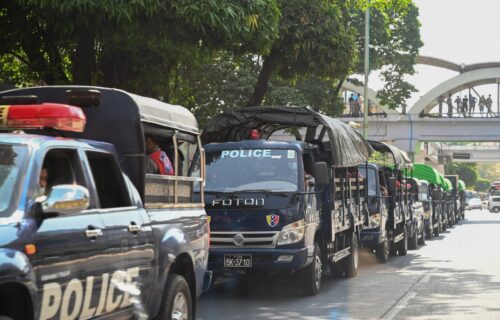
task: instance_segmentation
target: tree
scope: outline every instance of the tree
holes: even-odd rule
[[[474,188],[475,186],[475,190],[480,192],[484,192],[489,190],[491,183],[491,181],[480,177],[476,182]]]
[[[272,45],[269,54],[263,56],[262,65],[254,91],[248,102],[249,105],[260,105],[263,101],[268,89],[269,82],[274,74],[285,79],[295,79],[299,76],[312,76],[337,80],[347,77],[355,62],[355,36],[354,29],[348,26],[344,19],[345,6],[351,1],[299,0],[279,0],[279,5],[281,16],[279,35]]]
[[[153,0],[124,1],[118,0],[3,0],[0,4],[0,28],[5,31],[0,36],[2,43],[0,55],[22,53],[25,59],[20,59],[47,84],[64,84],[68,83],[93,84],[117,87],[152,96],[169,96],[172,75],[178,65],[197,60],[202,56],[210,55],[213,50],[225,49],[237,52],[250,51],[264,53],[276,35],[279,12],[275,0],[256,0],[243,2],[236,0],[223,1],[203,0],[173,0],[169,1]]]
[[[243,107],[247,104],[249,94],[252,90],[260,71],[260,62],[256,59],[252,59],[252,55],[237,57],[229,53],[220,53],[218,57],[204,63],[181,67],[175,72],[177,86],[170,100],[174,103],[180,104],[190,108],[203,127],[206,120],[219,113],[231,108]],[[333,86],[327,81],[314,77],[300,77],[294,81],[274,77],[270,80],[266,103],[273,105],[294,105],[309,106],[315,110],[337,117],[343,108],[343,101],[338,99]]]
[[[351,72],[362,73],[364,61],[364,22],[365,1],[321,0],[302,0],[279,1],[282,16],[279,31],[279,36],[272,45],[270,53],[264,57],[259,77],[252,95],[249,101],[249,105],[258,105],[262,103],[273,75],[292,80],[298,77],[312,75],[328,81],[335,87],[336,93],[340,92],[341,86]],[[381,70],[381,77],[385,84],[384,88],[378,94],[382,104],[395,108],[401,105],[417,89],[403,79],[405,75],[414,73],[415,58],[422,44],[419,31],[418,8],[409,0],[372,0],[371,6],[370,58],[372,70]]]
[[[460,179],[464,181],[467,187],[474,187],[478,179],[477,167],[477,163],[450,163],[445,165],[445,170],[446,174],[453,175],[459,175]]]
[[[381,70],[380,78],[384,83],[384,88],[377,93],[380,103],[393,109],[402,105],[417,89],[412,85],[404,80],[405,75],[414,75],[415,58],[423,44],[420,37],[420,24],[418,20],[419,10],[411,0],[372,0],[370,11],[370,64],[371,70]],[[364,24],[364,17],[358,8],[358,13],[353,15],[352,25],[356,27],[359,35],[357,45],[360,57],[355,71],[362,74],[364,67]]]

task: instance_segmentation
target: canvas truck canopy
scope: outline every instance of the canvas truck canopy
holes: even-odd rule
[[[252,130],[258,130],[262,139],[269,139],[274,132],[281,130],[295,130],[296,139],[312,143],[320,142],[331,155],[332,165],[336,167],[349,167],[365,163],[372,153],[372,148],[357,130],[340,121],[318,113],[311,109],[306,107],[276,106],[267,106],[263,107],[249,107],[231,110],[216,116],[208,122],[202,133],[203,143],[239,141],[248,139]],[[305,128],[305,135],[301,136],[299,129]]]
[[[466,186],[464,181],[463,180],[459,180],[458,183],[458,187],[459,191],[464,191],[466,190]]]
[[[372,148],[376,151],[382,153],[391,153],[394,163],[399,169],[408,168],[412,168],[412,163],[405,152],[394,146],[381,142],[373,140],[368,140]]]
[[[145,173],[144,168],[145,145],[144,138],[144,133],[153,130],[177,130],[199,135],[197,120],[185,107],[164,103],[157,100],[140,96],[116,89],[88,86],[44,86],[9,90],[0,92],[0,104],[13,104],[17,101],[29,100],[33,103],[39,103],[52,102],[80,106],[85,114],[87,121],[84,133],[67,133],[66,136],[77,138],[108,142],[114,145],[119,157],[120,164],[141,194],[143,194]],[[55,132],[35,132],[50,135]]]
[[[439,185],[443,190],[448,191],[447,188],[447,187],[444,176],[440,174],[439,175]]]
[[[412,175],[416,178],[427,181],[428,183],[433,184],[439,185],[441,184],[441,180],[440,175],[434,168],[426,164],[423,164],[417,163],[413,165]]]

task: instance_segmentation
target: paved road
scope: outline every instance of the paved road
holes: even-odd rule
[[[220,319],[231,319],[367,319],[500,319],[500,214],[492,214],[486,211],[466,211],[466,220],[415,251],[410,251],[406,257],[395,257],[385,264],[378,263],[372,255],[366,252],[362,254],[360,271],[355,279],[326,278],[320,294],[315,297],[303,297],[293,280],[283,281],[272,279],[246,281],[235,279],[225,280],[216,284],[214,288],[201,297],[198,306],[198,320]]]

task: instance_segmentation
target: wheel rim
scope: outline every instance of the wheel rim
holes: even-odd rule
[[[317,253],[315,260],[315,284],[318,291],[321,285],[322,269],[322,264],[320,256]]]
[[[187,299],[184,293],[182,292],[178,292],[175,297],[174,300],[172,307],[172,311],[171,318],[173,320],[188,320],[189,318],[189,313]]]

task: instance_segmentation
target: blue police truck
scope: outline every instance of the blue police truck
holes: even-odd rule
[[[195,300],[211,278],[207,270],[209,238],[209,228],[203,201],[204,159],[196,120],[186,109],[113,89],[75,86],[62,86],[19,89],[0,93],[0,156],[0,319],[47,319],[128,318],[136,316],[161,319],[195,319]],[[157,141],[157,146],[170,158],[174,168],[174,175],[146,174],[145,135]]]
[[[368,205],[369,217],[361,233],[361,239],[364,247],[374,251],[380,262],[386,262],[391,254],[407,255],[409,240],[412,240],[412,249],[416,249],[416,242],[423,237],[423,219],[421,215],[413,214],[419,211],[412,207],[412,203],[410,195],[411,184],[405,178],[405,170],[411,168],[412,164],[404,152],[393,146],[381,142],[369,140],[370,144],[377,153],[373,159],[373,163],[365,164],[360,166],[360,173],[369,180],[368,189]]]
[[[206,209],[211,221],[211,242],[209,260],[209,269],[220,275],[261,273],[281,275],[290,274],[297,275],[305,294],[314,295],[320,291],[322,272],[330,267],[333,272],[351,277],[356,275],[358,266],[359,233],[364,220],[364,180],[359,176],[358,165],[367,161],[372,149],[356,130],[341,122],[304,107],[249,107],[230,111],[219,115],[210,121],[203,131],[202,139],[205,144],[207,173],[206,198]]]

